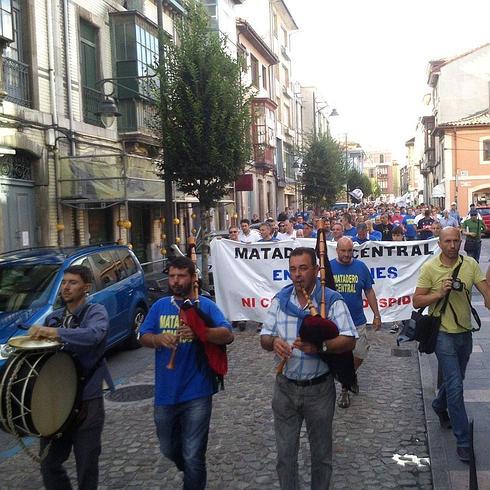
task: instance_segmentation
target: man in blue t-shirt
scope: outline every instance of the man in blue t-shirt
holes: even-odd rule
[[[142,345],[155,349],[155,398],[154,417],[162,454],[174,462],[179,470],[184,471],[184,488],[204,489],[206,485],[206,452],[212,405],[212,396],[218,390],[215,377],[204,354],[203,344],[196,334],[195,325],[189,326],[181,321],[181,308],[185,300],[193,298],[193,283],[196,275],[194,263],[186,257],[179,257],[173,260],[169,268],[169,288],[173,296],[160,299],[153,305],[140,329]],[[226,345],[233,341],[231,326],[217,306],[209,299],[199,296],[199,308],[207,317],[205,332],[206,342],[219,345]],[[171,356],[175,349],[175,368],[168,367]]]
[[[353,258],[353,243],[351,237],[343,237],[337,243],[337,258],[330,261],[331,268],[337,291],[343,296],[358,332],[359,336],[353,353],[354,357],[354,366],[356,371],[367,356],[370,346],[367,339],[366,326],[367,321],[364,312],[362,293],[364,292],[368,304],[374,315],[373,326],[376,331],[381,328],[381,318],[378,307],[377,300],[373,287],[374,282],[366,265],[359,260]],[[343,386],[337,403],[340,408],[346,408],[351,404],[347,388]],[[358,386],[356,381],[353,391],[358,393]]]
[[[403,218],[402,224],[405,230],[405,234],[406,240],[411,241],[416,240],[417,234],[417,225],[415,221],[415,213],[413,208],[408,208],[408,214]]]

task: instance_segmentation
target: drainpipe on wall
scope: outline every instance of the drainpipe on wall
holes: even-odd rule
[[[50,96],[50,108],[52,119],[52,123],[54,127],[58,126],[57,102],[56,95],[54,43],[53,31],[53,11],[52,0],[46,0],[47,22],[48,57],[49,88]],[[60,196],[59,167],[59,151],[57,147],[57,142],[55,136],[54,148],[53,152],[54,164],[55,194],[56,205],[57,229],[57,240],[58,246],[63,246],[64,239],[63,229],[57,228],[62,228],[63,216],[61,207]]]
[[[69,155],[74,156],[76,152],[75,143],[73,137],[73,115],[72,92],[72,84],[70,68],[68,59],[69,59],[70,48],[69,27],[69,9],[68,0],[63,0],[63,47],[65,55],[65,69],[67,105],[67,109],[69,124]],[[81,244],[81,235],[78,223],[79,214],[78,209],[73,209],[74,244],[77,246]]]

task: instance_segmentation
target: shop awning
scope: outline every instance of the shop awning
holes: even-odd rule
[[[444,198],[445,196],[445,189],[443,184],[438,184],[432,188],[432,198]]]

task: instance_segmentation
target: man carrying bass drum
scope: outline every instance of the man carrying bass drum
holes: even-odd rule
[[[64,350],[72,354],[79,362],[83,378],[82,385],[82,400],[80,409],[75,419],[60,438],[41,438],[40,446],[42,479],[47,490],[72,489],[64,464],[73,448],[76,463],[78,486],[80,490],[97,489],[99,472],[98,464],[101,451],[101,438],[104,422],[104,410],[102,385],[104,379],[112,383],[104,358],[104,354],[108,329],[108,315],[106,309],[101,304],[86,304],[86,297],[89,293],[92,281],[91,271],[86,266],[74,265],[65,270],[61,286],[61,296],[65,303],[66,307],[55,311],[46,318],[45,326],[33,326],[29,331],[30,337],[36,339],[48,339],[60,341],[64,344]]]

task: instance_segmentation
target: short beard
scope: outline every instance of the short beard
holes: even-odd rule
[[[183,288],[179,291],[174,290],[173,288],[169,286],[170,291],[173,295],[178,296],[184,298],[189,298],[192,290],[192,284],[190,284],[187,288]]]

